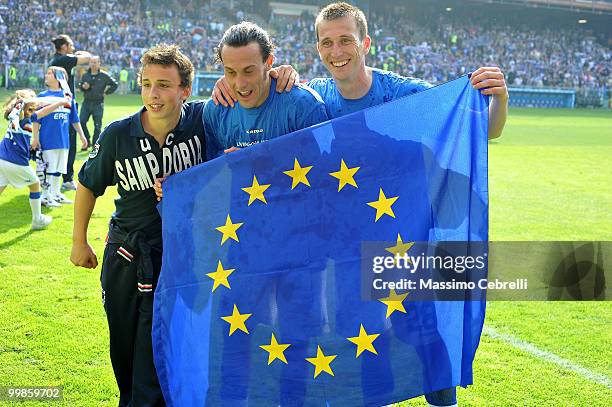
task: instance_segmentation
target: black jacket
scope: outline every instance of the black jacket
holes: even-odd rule
[[[67,72],[68,76],[67,80],[70,90],[74,96],[75,93],[73,72],[73,68],[77,65],[78,59],[75,55],[70,54],[64,55],[56,53],[53,57],[48,66],[58,66],[64,68]]]
[[[104,96],[112,93],[117,89],[118,85],[117,81],[115,80],[104,71],[101,70],[95,75],[91,73],[91,69],[88,69],[86,73],[82,77],[79,86],[83,92],[85,101],[96,102],[104,102]],[[83,83],[87,82],[90,85],[88,89],[83,89]]]

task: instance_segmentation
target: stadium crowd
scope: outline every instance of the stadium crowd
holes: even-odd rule
[[[305,13],[298,17],[280,16],[263,7],[254,8],[252,0],[235,0],[231,2],[213,1],[142,0],[137,2],[122,0],[97,1],[93,0],[36,0],[26,3],[10,0],[0,7],[0,32],[5,40],[0,50],[0,63],[46,63],[53,52],[48,39],[57,34],[66,33],[74,39],[76,48],[90,51],[101,56],[103,66],[109,66],[116,70],[136,67],[140,56],[146,47],[162,41],[179,43],[199,70],[218,71],[213,61],[213,50],[227,26],[245,19],[252,20],[269,28],[277,45],[276,62],[293,64],[305,79],[327,75],[316,53],[313,15]],[[473,13],[469,18],[451,13],[441,13],[436,9],[420,8],[416,13],[414,5],[394,3],[392,7],[383,3],[370,9],[370,31],[374,40],[368,64],[438,83],[463,74],[482,64],[493,64],[502,66],[510,86],[544,86],[574,88],[612,88],[612,50],[605,40],[578,28],[573,29],[529,26],[525,24],[501,25]]]

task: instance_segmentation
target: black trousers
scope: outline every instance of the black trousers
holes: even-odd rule
[[[63,181],[68,182],[73,181],[74,173],[74,164],[76,156],[76,131],[71,124],[69,130],[69,150],[67,162],[67,172],[63,176]]]
[[[98,102],[85,100],[82,105],[79,118],[85,137],[88,141],[89,145],[96,143],[101,132],[102,126],[102,121],[104,109],[104,103],[101,101]],[[87,125],[90,117],[93,117],[94,127],[93,137],[90,138],[90,134]]]
[[[119,407],[165,406],[153,360],[151,328],[152,329],[153,293],[139,293],[137,287],[136,260],[130,263],[117,253],[120,244],[110,243],[105,247],[101,278],[102,296],[110,333],[110,356],[115,376],[120,392]],[[161,252],[153,250],[151,256],[155,273],[154,286],[159,276],[162,257]]]

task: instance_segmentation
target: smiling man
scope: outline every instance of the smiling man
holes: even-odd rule
[[[326,104],[328,115],[332,118],[338,117],[415,93],[433,86],[422,80],[398,75],[392,72],[380,70],[366,65],[366,56],[369,52],[371,43],[365,14],[358,8],[343,2],[331,3],[321,10],[315,21],[315,29],[317,37],[317,50],[322,61],[333,77],[312,79],[308,84],[320,94]],[[483,94],[492,97],[489,109],[489,118],[488,139],[500,137],[506,121],[508,106],[508,93],[503,73],[496,67],[480,67],[471,74],[471,85]]]
[[[335,3],[327,6],[319,14],[315,22],[315,28],[317,36],[317,50],[322,61],[333,78],[320,78],[314,79],[308,83],[320,93],[325,101],[330,117],[338,117],[430,88],[431,84],[419,79],[404,77],[388,71],[366,66],[366,56],[369,52],[371,39],[367,32],[367,23],[363,12],[357,8],[345,3]]]
[[[119,406],[165,406],[153,361],[151,330],[153,306],[153,293],[160,273],[162,257],[161,221],[153,188],[155,178],[169,175],[203,162],[205,151],[204,131],[202,121],[203,101],[185,103],[191,92],[194,70],[192,63],[175,45],[161,44],[150,49],[143,55],[138,80],[142,87],[141,95],[144,106],[137,113],[112,123],[103,131],[79,174],[80,185],[76,193],[71,261],[77,266],[94,269],[98,263],[97,256],[87,239],[87,230],[97,197],[103,195],[107,187],[118,184],[119,198],[115,200],[116,209],[111,218],[101,273],[102,299],[109,326],[111,361],[120,393]]]
[[[269,73],[274,59],[274,46],[267,32],[255,24],[244,22],[229,28],[224,34],[217,48],[217,58],[222,63],[228,85],[237,96],[235,108],[216,106],[211,99],[206,105],[203,118],[206,134],[208,159],[278,137],[316,124],[327,120],[325,106],[319,95],[311,89],[302,85],[293,86],[289,92],[276,93],[276,79],[271,78]],[[308,343],[305,338],[293,332],[283,332],[283,315],[293,315],[292,302],[284,297],[297,287],[321,285],[321,273],[307,273],[299,276],[289,275],[258,279],[249,283],[248,291],[253,304],[264,303],[269,298],[276,306],[281,332],[281,338],[286,341],[290,334],[294,354],[305,358]],[[221,369],[224,374],[237,358],[245,364],[242,373],[228,372],[220,391],[221,397],[230,405],[248,405],[248,377],[256,372],[250,371],[249,342],[245,340],[223,350],[223,360]],[[307,374],[306,365],[292,365],[281,368],[280,405],[302,405],[306,390],[303,379]],[[318,327],[323,316],[321,307],[313,304],[310,313],[295,325],[302,323],[298,331],[303,334],[313,327]],[[266,321],[265,311],[253,313],[260,322]],[[263,215],[260,221],[265,222]]]
[[[243,22],[229,28],[224,34],[217,48],[217,60],[223,64],[224,73],[229,86],[236,95],[238,104],[233,108],[215,105],[212,100],[207,103],[204,112],[204,119],[209,159],[217,157],[227,150],[228,152],[296,131],[327,120],[327,116],[324,104],[319,95],[310,88],[300,85],[294,86],[289,92],[276,93],[276,80],[269,75],[274,58],[274,46],[267,32],[255,24],[248,22]]]

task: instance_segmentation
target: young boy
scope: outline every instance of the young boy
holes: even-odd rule
[[[73,97],[69,104],[59,107],[54,113],[43,118],[35,114],[32,118],[33,126],[32,149],[41,148],[43,157],[46,164],[46,175],[50,185],[49,190],[43,191],[43,200],[48,202],[48,206],[56,206],[63,204],[69,204],[73,202],[61,193],[61,175],[66,173],[69,147],[69,125],[71,124],[80,136],[83,146],[87,148],[87,142],[80,124],[75,101]],[[38,97],[66,97],[66,91],[62,89],[59,79],[67,77],[66,71],[60,67],[53,66],[48,68],[44,80],[49,90],[40,93]]]
[[[51,223],[52,217],[41,214],[41,200],[40,183],[34,171],[29,164],[30,148],[32,133],[32,127],[31,118],[37,108],[36,95],[30,88],[17,91],[4,105],[4,116],[9,122],[7,131],[0,144],[0,195],[9,184],[16,188],[28,187],[30,191],[30,204],[32,215],[32,230],[43,229]],[[68,99],[63,98],[39,110],[36,114],[39,118],[45,117],[59,107],[66,103]]]
[[[110,335],[110,356],[120,393],[120,406],[134,405],[161,406],[164,402],[153,361],[151,331],[154,289],[161,269],[162,252],[161,233],[161,219],[157,210],[153,183],[156,178],[169,175],[203,162],[206,150],[202,120],[203,102],[185,103],[191,92],[194,70],[192,63],[175,45],[160,44],[148,50],[142,57],[138,80],[144,107],[134,114],[107,126],[94,146],[79,174],[79,185],[76,194],[71,262],[79,267],[94,268],[98,265],[97,256],[87,240],[87,229],[97,197],[102,196],[108,186],[118,184],[119,199],[115,200],[116,210],[111,218],[101,275],[103,303],[107,316]]]

